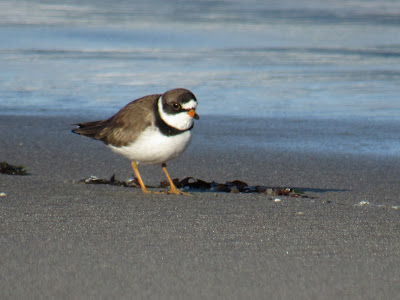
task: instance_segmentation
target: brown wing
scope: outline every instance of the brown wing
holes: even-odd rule
[[[107,120],[84,123],[78,124],[79,128],[73,130],[73,132],[93,138],[118,147],[121,146],[125,146],[134,141],[145,128],[155,123],[154,110],[156,107],[156,103],[161,94],[156,94],[143,97],[133,101],[128,104],[112,117]]]
[[[79,127],[73,130],[72,131],[72,132],[92,138],[96,139],[96,135],[107,126],[108,122],[108,120],[104,120],[100,121],[96,121],[76,124]]]

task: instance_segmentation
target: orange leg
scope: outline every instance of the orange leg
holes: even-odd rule
[[[151,193],[146,187],[143,182],[138,169],[138,165],[136,161],[132,161],[132,167],[135,174],[138,180],[142,190],[144,193],[149,194]]]
[[[188,193],[183,192],[176,188],[176,187],[170,177],[168,173],[166,168],[166,164],[164,162],[162,165],[162,168],[169,182],[170,186],[170,190],[168,192],[169,194],[186,195],[191,195]]]

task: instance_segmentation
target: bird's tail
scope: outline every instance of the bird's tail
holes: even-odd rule
[[[72,132],[81,135],[95,139],[98,139],[98,135],[107,125],[107,120],[104,120],[100,121],[95,121],[84,123],[74,124],[78,126],[77,128],[72,130]]]

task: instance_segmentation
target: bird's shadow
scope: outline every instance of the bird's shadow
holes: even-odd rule
[[[320,188],[302,187],[295,187],[292,189],[300,190],[306,192],[320,193],[333,192],[346,192],[351,191],[347,189],[343,189],[327,188]]]

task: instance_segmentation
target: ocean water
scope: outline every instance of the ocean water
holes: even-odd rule
[[[98,1],[92,0],[74,1],[0,0],[0,113],[5,114],[70,114],[95,111],[113,113],[130,101],[146,94],[161,93],[174,87],[184,87],[192,90],[199,99],[199,114],[245,116],[289,116],[333,118],[366,117],[397,118],[400,113],[400,1],[336,1],[330,4],[319,1],[234,1],[166,1],[158,0],[136,1]]]
[[[39,1],[0,0],[0,114],[15,115],[83,115],[87,114],[109,116],[132,100],[148,94],[161,93],[174,87],[184,87],[193,91],[199,100],[198,113],[202,115],[248,118],[268,118],[275,117],[307,119],[368,120],[391,122],[391,132],[379,135],[373,127],[367,135],[371,151],[394,154],[400,147],[396,126],[400,112],[400,1],[339,0],[335,1],[285,0],[270,1],[240,0],[169,1],[157,0],[135,1],[58,0]],[[370,137],[376,135],[387,137],[375,140]],[[332,149],[337,144],[332,136]]]

